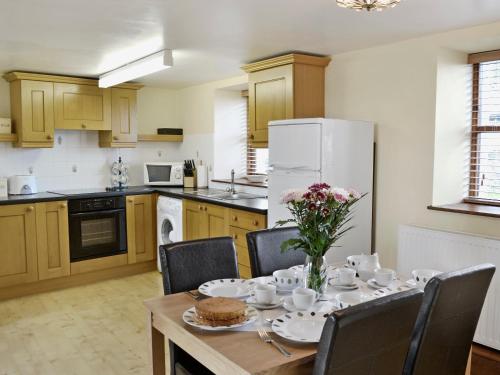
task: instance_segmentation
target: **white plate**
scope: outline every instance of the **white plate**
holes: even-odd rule
[[[299,311],[295,312],[289,312],[274,319],[271,326],[273,331],[279,336],[288,340],[299,343],[318,343],[320,339],[321,335],[328,313],[313,310],[304,312]]]
[[[258,303],[253,295],[246,300],[247,304],[249,304],[257,308],[262,310],[273,309],[280,307],[283,303],[283,298],[278,296],[275,296],[275,298],[271,304],[266,304]]]
[[[190,326],[209,331],[219,331],[224,330],[241,327],[254,322],[258,319],[258,311],[254,307],[248,306],[246,312],[247,310],[247,318],[244,322],[227,326],[223,326],[215,327],[199,323],[196,317],[196,312],[195,307],[190,308],[183,313],[183,321]]]
[[[251,280],[243,279],[220,279],[203,283],[197,290],[202,294],[211,297],[243,298],[250,296],[251,289],[255,282]]]

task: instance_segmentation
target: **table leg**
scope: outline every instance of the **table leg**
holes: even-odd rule
[[[164,335],[153,326],[153,313],[148,311],[147,316],[147,327],[149,346],[149,353],[152,369],[152,375],[166,375],[165,356],[165,339]]]
[[[465,375],[471,375],[471,362],[472,348],[471,351],[469,353],[468,361],[466,369]]]

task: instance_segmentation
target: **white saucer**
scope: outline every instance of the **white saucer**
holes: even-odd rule
[[[374,289],[378,289],[385,288],[388,286],[385,286],[378,284],[374,278],[367,280],[367,285]]]
[[[280,288],[273,280],[268,283],[271,285],[277,286],[276,287],[276,292],[279,294],[288,294],[292,293],[294,288],[290,289],[286,289]]]
[[[278,296],[276,296],[271,304],[268,304],[258,303],[253,295],[246,300],[246,301],[249,305],[253,306],[256,308],[261,309],[259,310],[274,309],[280,307],[283,303],[283,298]]]
[[[417,286],[416,281],[412,279],[410,279],[405,282],[405,283],[408,287],[412,288],[416,288]]]
[[[359,286],[355,283],[349,285],[341,284],[337,284],[335,279],[331,279],[329,282],[330,286],[334,287],[341,290],[354,290],[359,288]]]

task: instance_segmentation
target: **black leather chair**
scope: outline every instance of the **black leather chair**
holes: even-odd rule
[[[160,246],[160,261],[162,270],[164,291],[165,295],[197,289],[200,285],[210,280],[228,278],[239,278],[236,253],[232,238],[228,237],[218,238],[180,242]],[[169,341],[170,353],[170,366],[172,375],[190,374],[203,375],[212,373],[178,346]]]
[[[281,244],[287,239],[298,237],[299,232],[297,227],[287,227],[285,228],[261,230],[247,233],[247,240],[249,252],[251,268],[253,277],[258,277],[271,275],[274,271],[305,263],[306,256],[304,252],[299,250],[290,250],[285,253],[281,253]]]
[[[465,373],[472,342],[487,291],[495,270],[495,265],[485,264],[457,271],[437,275],[429,281],[425,288],[423,302],[415,326],[410,347],[404,369],[404,375],[461,375]]]
[[[410,342],[412,332],[422,299],[422,292],[417,290],[411,290],[384,297],[335,312],[328,318],[323,329],[313,370],[313,375],[401,375]]]

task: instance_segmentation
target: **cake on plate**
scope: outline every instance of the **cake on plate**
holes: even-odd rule
[[[246,312],[247,307],[245,303],[239,300],[225,297],[212,297],[197,302],[195,307],[197,318],[201,324],[203,324],[215,327],[222,326],[227,326],[242,323],[247,319]]]

